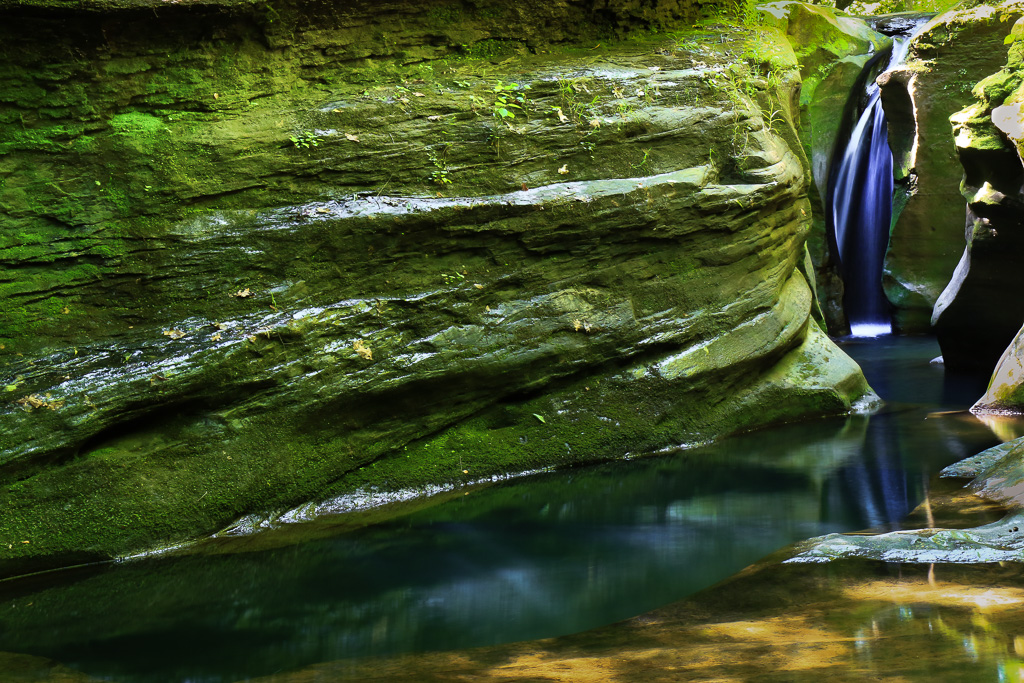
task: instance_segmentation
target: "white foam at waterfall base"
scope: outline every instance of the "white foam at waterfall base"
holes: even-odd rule
[[[851,337],[877,337],[892,334],[891,323],[856,323],[851,325]]]

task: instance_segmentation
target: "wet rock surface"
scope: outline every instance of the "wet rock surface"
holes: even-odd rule
[[[893,562],[926,563],[967,563],[1020,562],[1024,554],[1024,438],[1018,438],[999,445],[945,468],[940,475],[953,479],[970,479],[960,494],[947,504],[948,508],[965,510],[977,506],[979,500],[990,504],[1003,512],[999,519],[978,526],[964,525],[960,528],[942,528],[948,526],[928,515],[926,528],[913,528],[886,533],[858,535],[830,534],[797,545],[787,563],[814,563],[854,557]]]
[[[521,43],[475,43],[498,55],[413,63],[399,55],[404,38],[370,49],[339,29],[283,39],[277,24],[263,31],[215,12],[201,25],[181,7],[160,25],[133,13],[116,30],[89,16],[77,23],[77,45],[42,71],[42,44],[61,23],[45,13],[12,40],[22,52],[7,65],[9,115],[28,124],[5,128],[3,208],[10,226],[0,250],[5,265],[2,411],[0,556],[7,571],[101,558],[209,534],[247,513],[269,513],[363,489],[387,491],[645,452],[810,415],[844,412],[871,395],[858,369],[810,320],[812,293],[800,271],[810,214],[791,104],[799,82],[792,52],[777,34],[723,33],[720,42],[685,46],[661,40],[529,54]],[[750,45],[773,45],[770,77]],[[370,62],[352,61],[375,53],[393,56]]]

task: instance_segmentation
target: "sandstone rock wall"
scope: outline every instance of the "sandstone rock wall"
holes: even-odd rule
[[[965,205],[959,191],[962,172],[952,138],[949,117],[971,102],[974,84],[1000,67],[1004,60],[1002,41],[1020,10],[1016,2],[993,6],[966,3],[935,18],[914,41],[904,66],[883,79],[883,99],[890,124],[898,185],[895,218],[885,264],[884,289],[895,309],[894,328],[905,333],[923,333],[929,330],[933,306],[951,278],[963,248]]]

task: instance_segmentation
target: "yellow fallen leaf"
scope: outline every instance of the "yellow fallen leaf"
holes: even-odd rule
[[[239,298],[247,298],[253,295],[253,294],[249,288],[244,289],[239,291],[231,295],[231,296]]]
[[[558,169],[558,173],[564,175],[569,173],[569,172],[568,168],[566,163],[565,165],[564,165]]]
[[[185,336],[187,334],[181,330],[175,329],[162,331],[164,335],[169,337],[172,339],[179,339]]]
[[[347,140],[355,142],[360,142],[358,136],[350,133],[346,133],[345,136]]]
[[[569,120],[564,114],[560,106],[555,109],[557,114],[558,118],[561,123],[567,123]]]
[[[211,341],[220,341],[222,337],[220,333],[221,332],[218,332],[211,336]]]
[[[427,116],[427,120],[432,121],[439,121],[442,117],[439,115],[429,115],[431,116]]]
[[[353,344],[353,349],[359,356],[365,360],[372,360],[372,352],[370,348],[366,346],[365,342],[358,338]]]
[[[425,94],[421,92],[415,92],[412,94],[416,97],[425,97]]]
[[[477,289],[481,290],[485,287],[483,285],[478,283],[474,283],[473,286]]]
[[[592,128],[600,128],[601,124],[601,121],[597,118],[593,118],[589,123]]]

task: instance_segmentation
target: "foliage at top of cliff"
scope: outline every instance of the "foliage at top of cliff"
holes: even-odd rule
[[[267,4],[261,0],[0,0],[0,9],[29,8],[39,8],[69,11],[95,11],[102,12],[143,9],[152,9],[173,6],[199,6],[229,8],[248,8]]]

